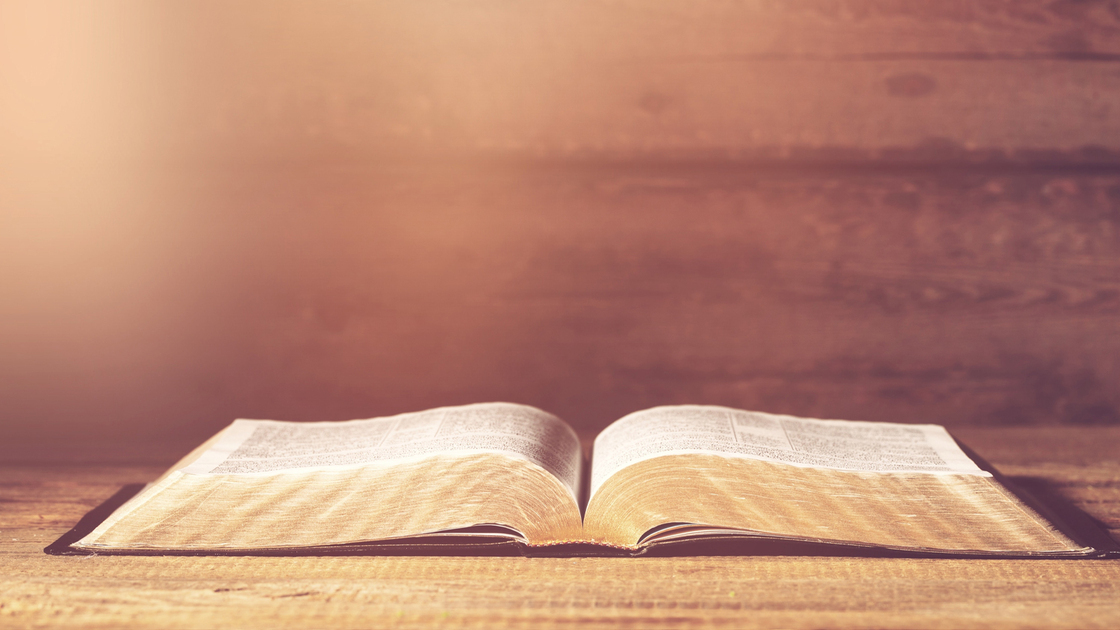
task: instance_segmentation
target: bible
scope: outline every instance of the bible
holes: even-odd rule
[[[354,421],[305,423],[237,419],[103,518],[55,545],[53,552],[108,554],[271,554],[511,552],[532,555],[634,555],[676,553],[774,553],[781,550],[820,549],[842,552],[1007,557],[1088,557],[1101,552],[1075,539],[1059,519],[1010,490],[990,468],[969,456],[941,426],[812,419],[702,405],[662,406],[632,413],[607,426],[595,439],[588,459],[575,432],[559,418],[533,407],[509,403],[483,403]]]

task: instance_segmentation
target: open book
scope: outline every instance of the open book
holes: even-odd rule
[[[974,462],[941,426],[821,420],[697,405],[658,407],[633,413],[611,424],[595,439],[589,467],[575,431],[557,417],[532,407],[506,403],[486,403],[347,422],[300,423],[237,419],[121,506],[67,549],[99,553],[223,553],[390,552],[401,549],[451,553],[459,545],[502,545],[530,553],[562,554],[591,553],[635,555],[704,541],[710,549],[759,549],[790,542],[963,555],[1072,557],[1094,555],[1095,549],[1073,540]]]

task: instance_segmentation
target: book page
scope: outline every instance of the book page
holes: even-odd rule
[[[216,443],[180,472],[195,475],[254,475],[309,470],[322,470],[390,464],[441,454],[464,453],[499,453],[530,461],[557,477],[578,501],[582,456],[577,436],[569,426],[554,416],[533,407],[508,403],[485,403],[454,407],[448,407],[388,417],[338,422],[286,422],[266,420],[237,420],[221,434]]]
[[[738,410],[719,406],[684,405],[659,407],[630,414],[612,424],[597,437],[594,444],[591,478],[591,496],[610,477],[631,464],[667,454],[704,453],[784,463],[796,466],[867,472],[908,472],[972,474],[990,476],[969,459],[942,426],[813,419]]]

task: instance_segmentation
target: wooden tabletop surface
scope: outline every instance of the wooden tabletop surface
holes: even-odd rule
[[[162,464],[91,463],[59,465],[46,455],[30,454],[25,462],[11,459],[0,465],[0,627],[267,627],[289,625],[320,627],[451,626],[514,627],[768,627],[1029,627],[1114,628],[1120,626],[1120,560],[959,560],[792,557],[569,558],[431,557],[53,557],[41,549],[74,525],[81,516],[126,484],[154,479]],[[1041,428],[961,429],[957,435],[1012,478],[1045,486],[1103,524],[1118,541],[1120,533],[1120,427]]]

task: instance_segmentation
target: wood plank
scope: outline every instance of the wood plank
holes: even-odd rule
[[[853,628],[872,626],[946,628],[976,625],[1010,628],[1110,628],[1120,621],[1116,563],[1062,563],[1054,561],[916,561],[772,558],[741,560],[717,558],[628,560],[584,559],[550,560],[438,558],[259,559],[154,559],[98,560],[55,559],[48,574],[29,576],[25,563],[8,563],[1,612],[8,627],[27,627],[46,622],[56,627],[194,627],[226,624],[247,627],[322,625],[354,627],[388,624],[405,626],[561,627],[573,624],[593,628],[656,624],[660,627]]]
[[[365,417],[486,400],[510,400],[540,406],[591,432],[640,407],[672,403],[710,403],[810,416],[941,423],[951,425],[1114,424],[1120,421],[1120,178],[1113,172],[907,169],[871,174],[857,168],[781,169],[755,165],[363,163],[275,165],[236,172],[149,170],[143,185],[41,204],[5,252],[9,326],[0,333],[9,351],[0,356],[0,393],[12,422],[6,436],[10,456],[36,441],[98,450],[89,440],[135,442],[134,458],[160,440],[179,453],[239,416],[305,420]],[[83,208],[82,233],[55,227],[75,206]]]
[[[1120,58],[1120,20],[1103,5],[1074,7],[1063,4],[990,2],[948,7],[914,7],[899,3],[660,3],[656,6],[594,1],[516,7],[498,3],[372,6],[334,13],[293,8],[285,18],[212,10],[197,25],[227,20],[225,27],[205,27],[231,44],[246,37],[264,44],[242,59],[221,79],[207,72],[204,81],[260,79],[262,66],[282,82],[260,84],[251,92],[222,89],[222,113],[204,104],[197,114],[236,128],[240,120],[263,127],[242,129],[251,141],[302,133],[284,117],[294,115],[321,135],[349,141],[537,153],[597,153],[706,152],[786,157],[822,149],[869,155],[900,148],[936,155],[947,148],[1013,153],[1021,149],[1076,150],[1089,145],[1120,148],[1120,127],[1107,103],[1118,88],[1113,67]],[[183,42],[208,42],[209,51],[188,43],[192,59],[212,59],[211,71],[230,60],[211,38],[190,36]],[[279,31],[290,46],[278,60],[269,48]],[[262,110],[265,98],[278,114],[272,121],[249,113]]]
[[[993,561],[870,559],[806,557],[598,559],[448,558],[240,558],[50,557],[39,549],[71,525],[90,505],[110,495],[120,484],[149,480],[162,470],[154,466],[54,466],[0,466],[0,621],[6,627],[162,627],[315,625],[337,627],[412,626],[558,627],[577,623],[591,628],[642,625],[670,627],[897,627],[1108,628],[1120,623],[1120,567],[1117,561]],[[1115,455],[1120,429],[1097,427],[1070,431],[1056,428],[968,429],[962,432],[970,445],[1008,472],[1053,481],[1079,507],[1090,509],[1120,483]]]
[[[1066,465],[1088,469],[1098,465],[1117,464],[1116,446],[1120,440],[1120,427],[1057,427],[1001,428],[964,426],[953,429],[953,433],[976,451],[985,459],[996,464],[1003,470],[1020,466],[1040,466],[1046,464]]]
[[[914,159],[1039,159],[1118,160],[1120,123],[1113,104],[1119,91],[1120,20],[1108,2],[995,1],[967,3],[830,2],[629,2],[462,3],[434,0],[425,2],[359,3],[172,3],[114,2],[98,10],[62,4],[16,3],[4,14],[0,35],[11,51],[0,69],[13,83],[7,99],[0,99],[0,116],[10,120],[12,154],[75,153],[97,160],[116,154],[142,159],[190,156],[264,158],[280,153],[375,154],[406,152],[642,156],[652,154],[750,156],[774,159],[863,159],[904,155]]]

